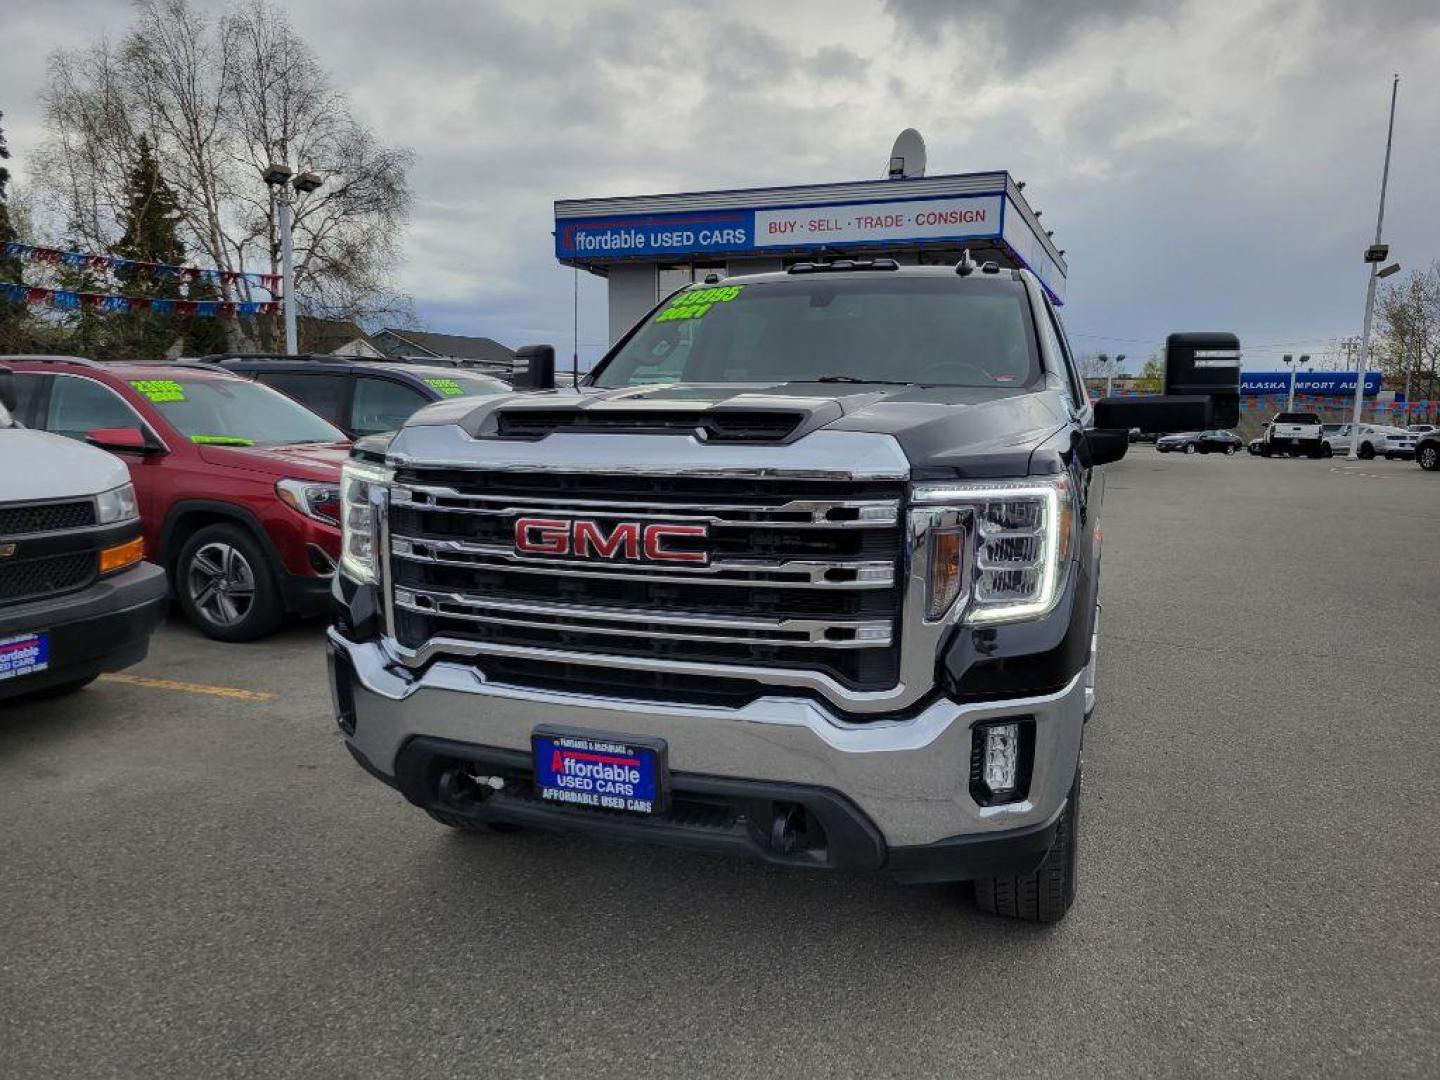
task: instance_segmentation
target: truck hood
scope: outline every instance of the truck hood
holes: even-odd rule
[[[28,429],[0,428],[0,461],[11,467],[0,468],[0,504],[11,502],[91,496],[126,483],[130,478],[127,466],[116,456],[73,439]]]
[[[348,456],[349,445],[343,443],[249,447],[205,445],[199,447],[200,457],[209,464],[267,474],[278,479],[287,477],[324,482],[338,482],[341,466]]]
[[[935,387],[797,382],[768,385],[673,384],[605,390],[561,390],[439,402],[416,412],[404,429],[455,424],[473,439],[543,439],[551,432],[669,433],[683,435],[703,428],[708,443],[743,441],[746,433],[768,435],[770,443],[791,444],[820,431],[868,433],[893,436],[918,475],[991,477],[1027,475],[1033,450],[1068,420],[1054,387]]]

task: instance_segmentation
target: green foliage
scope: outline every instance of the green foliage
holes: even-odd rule
[[[1163,390],[1164,374],[1164,362],[1158,353],[1152,355],[1147,359],[1140,372],[1134,381],[1134,388],[1143,393],[1159,393]]]

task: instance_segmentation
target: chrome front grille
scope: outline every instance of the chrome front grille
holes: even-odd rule
[[[897,685],[905,557],[899,481],[620,475],[402,468],[396,474],[388,512],[388,566],[395,639],[406,651],[428,650],[437,639],[472,644],[480,654],[616,657],[646,661],[814,672],[854,691],[880,691]],[[590,519],[607,531],[620,522],[704,524],[709,536],[675,544],[707,555],[708,563],[666,563],[538,555],[515,551],[516,519],[533,516],[564,521]]]

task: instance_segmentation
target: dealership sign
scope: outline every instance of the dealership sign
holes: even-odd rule
[[[599,218],[556,219],[556,257],[642,258],[646,256],[752,252],[774,249],[835,245],[999,238],[1002,231],[1002,195],[994,195],[911,200]]]
[[[562,261],[593,264],[679,260],[689,257],[759,256],[861,246],[884,250],[913,245],[947,243],[956,248],[973,244],[978,248],[1009,250],[1015,264],[1032,269],[1057,301],[1063,301],[1066,276],[1034,228],[1001,192],[866,201],[694,209],[686,211],[567,217],[557,213],[554,235],[556,257]]]
[[[1301,395],[1322,395],[1353,394],[1356,386],[1356,374],[1352,372],[1298,372],[1295,376],[1295,393]],[[1249,395],[1289,394],[1291,374],[1287,371],[1269,372],[1243,371],[1241,375],[1241,394]],[[1381,372],[1366,372],[1364,390],[1364,396],[1374,396],[1381,388],[1382,376]]]

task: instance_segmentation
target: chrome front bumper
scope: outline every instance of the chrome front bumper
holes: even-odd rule
[[[922,845],[960,836],[1007,831],[1052,822],[1064,804],[1078,759],[1085,706],[1083,671],[1057,694],[962,705],[942,698],[909,719],[854,722],[837,717],[811,698],[767,696],[738,709],[625,700],[487,683],[472,665],[441,660],[419,675],[392,660],[381,643],[353,643],[331,629],[328,642],[354,673],[349,692],[355,728],[346,740],[379,774],[394,776],[396,756],[411,737],[431,737],[502,749],[529,751],[531,731],[543,722],[666,739],[672,772],[807,785],[828,789],[847,797],[867,815],[890,846]],[[973,724],[1011,716],[1035,718],[1036,733],[1030,791],[1024,802],[981,808],[968,793]]]

